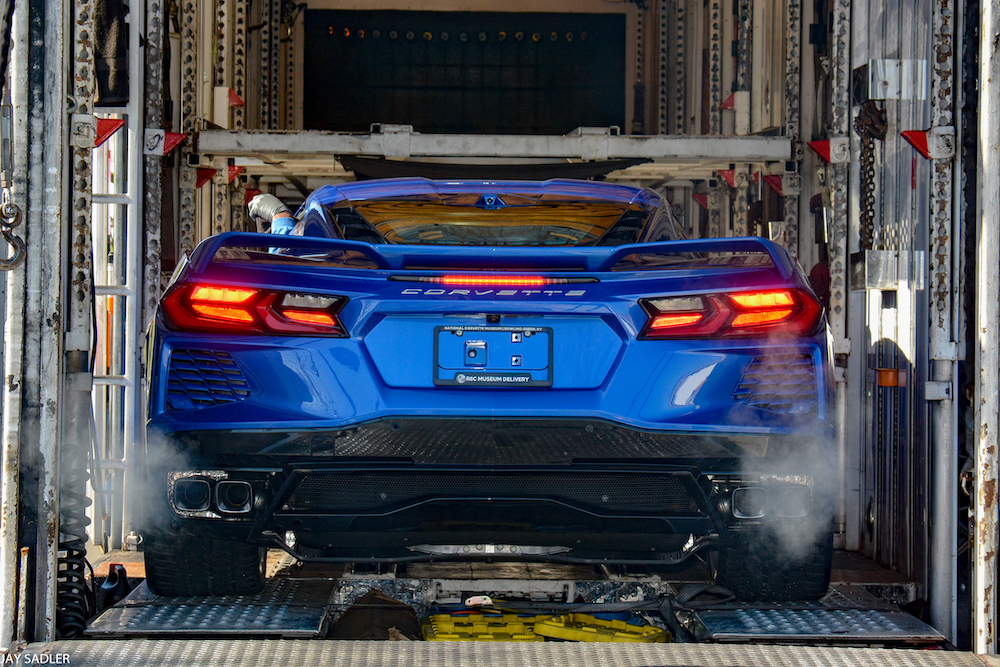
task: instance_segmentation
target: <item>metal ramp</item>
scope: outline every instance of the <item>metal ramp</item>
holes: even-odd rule
[[[849,667],[874,664],[880,667],[983,667],[984,663],[971,653],[940,651],[828,647],[712,644],[589,644],[554,642],[529,643],[324,641],[245,639],[137,639],[129,640],[70,640],[28,646],[18,664],[41,664],[43,655],[50,665],[57,659],[74,667],[135,667],[171,665],[211,665],[215,667],[243,667],[247,665],[323,665],[327,667],[393,666],[448,667],[452,666],[557,667],[653,667],[682,665],[686,667]]]
[[[197,597],[168,598],[153,595],[144,582],[125,598],[98,617],[86,630],[85,637],[219,636],[235,636],[309,638],[322,636],[329,618],[329,606],[336,583],[330,580],[300,579],[268,579],[262,593],[245,596]]]
[[[823,599],[815,603],[762,604],[724,604],[691,611],[680,621],[698,642],[760,642],[790,644],[828,644],[912,646],[936,645],[945,641],[943,635],[929,625],[868,593],[863,587],[854,585],[837,585]]]
[[[302,567],[286,556],[269,567],[271,573],[261,594],[246,596],[168,598],[153,595],[144,584],[91,623],[86,632],[87,637],[257,637],[322,638],[334,620],[357,600],[373,589],[412,607],[421,618],[435,605],[460,603],[469,595],[488,594],[511,605],[550,605],[554,608],[580,602],[591,606],[645,604],[647,620],[662,624],[660,601],[675,595],[692,577],[665,577],[647,572],[622,572],[567,565],[527,563],[427,563],[396,569]],[[946,640],[938,631],[856,584],[835,584],[823,599],[814,603],[759,604],[721,603],[700,599],[673,607],[676,620],[694,642],[902,646],[939,646]]]

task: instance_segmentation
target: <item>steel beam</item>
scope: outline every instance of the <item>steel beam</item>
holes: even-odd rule
[[[792,155],[790,159],[801,165],[801,149],[799,142],[801,130],[801,48],[802,6],[801,0],[786,0],[787,14],[785,63],[786,67],[785,96],[785,135],[792,143]],[[784,215],[783,244],[786,250],[796,259],[799,255],[799,214],[800,200],[799,193],[789,193],[786,188],[784,195]]]
[[[233,7],[233,43],[232,70],[232,88],[241,99],[246,100],[247,30],[247,0],[231,0]],[[233,108],[233,128],[242,129],[246,126],[245,104]]]
[[[674,31],[675,46],[673,55],[674,77],[674,90],[672,132],[676,134],[684,134],[686,127],[685,119],[686,113],[686,92],[687,48],[686,44],[687,34],[687,15],[684,0],[679,0],[676,4]]]
[[[197,81],[199,69],[198,36],[198,3],[182,3],[181,12],[181,125],[183,133],[191,133],[196,129],[197,103]],[[195,208],[194,171],[188,165],[188,156],[192,151],[185,146],[180,149],[181,170],[180,174],[179,225],[179,253],[188,253],[193,250],[196,238],[195,225]]]
[[[735,178],[736,187],[733,194],[732,201],[732,210],[734,235],[738,237],[745,236],[749,233],[748,227],[749,201],[749,177],[746,165],[737,167]]]
[[[930,199],[930,363],[928,378],[951,387],[944,399],[930,402],[932,470],[932,484],[930,577],[931,623],[953,643],[957,641],[957,507],[958,399],[957,341],[959,337],[957,306],[959,299],[955,248],[960,247],[961,217],[955,215],[954,176],[961,173],[961,152],[957,150],[954,159],[932,159]],[[954,0],[935,0],[934,9],[931,111],[931,127],[947,127],[953,125],[956,99],[961,88],[955,85],[954,68],[958,51],[954,48],[956,34]]]
[[[163,192],[161,186],[162,158],[154,155],[144,156],[145,208],[143,212],[144,255],[142,288],[141,321],[147,322],[159,299],[161,280],[161,224]],[[164,126],[163,105],[164,50],[166,43],[164,36],[164,9],[163,0],[146,0],[145,93],[145,127],[160,128]]]
[[[709,0],[707,8],[708,17],[708,55],[709,59],[708,66],[709,70],[708,75],[709,89],[708,93],[709,107],[709,134],[718,135],[722,133],[722,120],[721,105],[723,101],[722,88],[722,0]]]
[[[635,32],[636,45],[635,76],[636,86],[641,87],[644,93],[641,98],[634,101],[641,103],[643,107],[634,109],[631,130],[631,134],[643,134],[645,131],[647,115],[646,94],[645,63],[646,45],[645,46],[646,32],[645,27],[647,16],[647,6],[637,5]],[[639,117],[644,121],[640,124],[634,121]]]
[[[848,163],[836,163],[826,167],[831,221],[828,243],[828,264],[831,278],[829,318],[837,360],[835,392],[838,418],[837,446],[840,475],[836,522],[843,531],[845,548],[860,549],[860,503],[848,501],[848,489],[858,487],[860,440],[850,436],[858,430],[854,421],[848,429],[847,415],[859,414],[856,409],[860,404],[860,393],[863,389],[861,373],[854,362],[849,370],[846,360],[851,351],[848,274],[849,268],[849,233],[851,214],[849,198],[851,175]],[[830,138],[845,138],[850,140],[852,115],[850,94],[852,77],[851,56],[851,22],[852,0],[835,0],[832,9],[831,42],[830,46],[831,66],[828,92],[831,105]],[[847,453],[849,442],[852,446],[851,454]],[[849,512],[849,506],[857,512]]]
[[[997,609],[998,501],[997,497],[1000,393],[1000,294],[1000,125],[995,121],[1000,115],[1000,43],[996,40],[1000,32],[1000,5],[984,1],[981,5],[979,92],[979,149],[980,203],[976,268],[976,369],[978,374],[975,401],[978,439],[976,457],[974,561],[973,605],[974,649],[980,654],[997,653]]]
[[[69,58],[67,7],[62,0],[31,0],[17,5],[27,13],[27,20],[17,24],[24,30],[13,43],[26,46],[20,70],[28,75],[11,78],[19,113],[27,115],[26,123],[14,137],[15,144],[26,146],[26,159],[15,163],[15,172],[26,174],[23,204],[27,250],[25,304],[25,340],[23,377],[10,379],[22,383],[22,417],[20,428],[23,476],[22,499],[34,504],[31,515],[21,521],[35,525],[34,535],[24,534],[21,539],[31,551],[34,564],[33,581],[28,586],[34,597],[25,612],[33,617],[34,639],[44,641],[55,640],[58,521],[58,466],[60,442],[62,337],[64,311],[62,278],[65,264],[64,241],[69,235],[70,216],[67,204],[69,126],[66,102],[69,95],[67,62]]]
[[[25,312],[27,297],[27,266],[3,274],[7,283],[6,313],[3,335],[4,358],[2,422],[3,432],[3,454],[0,486],[0,596],[0,653],[8,648],[24,631],[23,623],[18,623],[17,611],[27,601],[17,593],[19,569],[27,566],[28,557],[21,559],[19,528],[21,513],[20,500],[21,496],[20,479],[22,464],[21,452],[24,439],[21,430],[24,393]],[[27,113],[15,113],[12,119],[14,141],[12,148],[14,168],[12,180],[13,202],[25,211],[27,184]],[[28,15],[26,3],[17,3],[14,8],[10,72],[26,72],[28,68]],[[13,109],[28,109],[28,88],[24,77],[13,77],[9,85]]]
[[[252,157],[279,160],[285,157],[321,155],[364,155],[394,158],[425,157],[477,157],[572,158],[586,160],[645,158],[660,162],[702,160],[753,162],[784,161],[790,159],[792,143],[787,137],[740,137],[624,136],[614,135],[605,128],[583,128],[580,132],[557,136],[535,135],[440,135],[415,133],[407,126],[384,126],[382,133],[362,134],[314,131],[295,132],[201,131],[197,138],[198,151],[203,154],[232,157]]]

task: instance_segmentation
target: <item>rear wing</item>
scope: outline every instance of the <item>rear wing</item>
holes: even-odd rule
[[[641,254],[728,253],[767,253],[784,280],[789,280],[794,275],[794,266],[786,252],[774,243],[758,237],[706,239],[630,244],[608,247],[581,246],[565,247],[516,247],[372,244],[362,242],[318,237],[286,236],[239,232],[229,232],[208,238],[199,245],[192,257],[193,269],[200,273],[204,271],[220,249],[228,247],[255,248],[273,247],[279,244],[281,248],[326,251],[350,251],[362,254],[382,269],[394,270],[421,269],[466,269],[471,265],[484,270],[509,269],[514,263],[518,270],[569,270],[591,272],[608,272],[626,256]]]

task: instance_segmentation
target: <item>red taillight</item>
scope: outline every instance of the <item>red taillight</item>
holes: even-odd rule
[[[325,312],[317,312],[293,310],[285,310],[281,313],[288,321],[300,324],[305,324],[315,326],[322,326],[329,327],[335,325],[335,320],[331,315]]]
[[[727,337],[767,334],[782,335],[797,335],[807,333],[815,327],[821,311],[819,304],[807,292],[796,289],[784,289],[684,297],[666,297],[658,299],[645,299],[640,302],[650,318],[639,338],[669,338],[718,336]]]
[[[162,299],[163,311],[173,328],[195,331],[223,331],[235,334],[260,333],[309,334],[344,337],[346,333],[337,315],[347,300],[343,297],[279,292],[268,290],[222,286],[186,284],[172,290]]]
[[[210,302],[236,304],[245,302],[258,293],[258,290],[252,289],[213,286],[195,286],[191,291],[190,297],[192,302]]]

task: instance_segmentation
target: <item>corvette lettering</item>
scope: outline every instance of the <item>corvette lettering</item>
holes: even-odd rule
[[[568,297],[579,297],[585,295],[586,290],[526,290],[503,289],[499,290],[487,289],[446,289],[434,288],[430,289],[414,288],[408,288],[401,291],[401,295],[444,296],[496,296],[500,297],[517,296],[529,296],[538,295]]]

